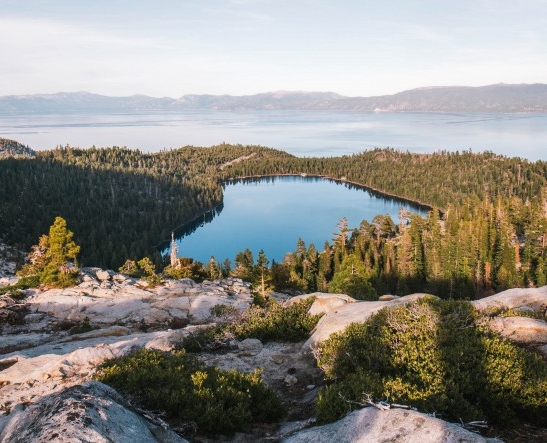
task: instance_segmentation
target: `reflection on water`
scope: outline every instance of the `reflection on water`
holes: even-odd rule
[[[283,176],[238,181],[225,185],[224,206],[186,226],[177,233],[179,255],[192,258],[205,263],[213,256],[220,262],[227,258],[233,261],[237,253],[249,247],[256,258],[262,248],[269,259],[280,262],[286,253],[294,251],[299,237],[308,245],[313,242],[319,251],[323,249],[325,241],[331,241],[337,224],[342,217],[347,217],[350,228],[358,228],[362,220],[371,220],[377,214],[389,214],[397,224],[399,208],[403,207],[416,213],[425,214],[424,209],[397,199],[382,197],[352,185],[315,177]]]
[[[185,111],[175,113],[163,112],[159,113],[55,115],[0,115],[0,136],[17,140],[35,149],[47,149],[66,144],[77,147],[104,146],[124,146],[149,152],[189,145],[209,146],[221,143],[252,144],[282,149],[298,156],[333,156],[350,154],[376,147],[389,147],[422,153],[442,150],[470,150],[477,152],[488,150],[508,156],[519,156],[532,160],[547,159],[547,114],[420,113],[391,113],[324,111],[259,111],[247,112]]]

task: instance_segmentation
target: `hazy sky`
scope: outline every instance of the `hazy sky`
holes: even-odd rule
[[[0,0],[0,95],[86,91],[108,95],[140,94],[175,97],[195,93],[243,95],[276,90],[333,91],[346,95],[361,96],[389,94],[421,86],[448,85],[478,86],[495,83],[547,83],[547,0],[144,0]]]

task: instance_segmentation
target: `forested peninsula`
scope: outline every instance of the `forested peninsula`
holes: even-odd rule
[[[6,155],[0,160],[0,240],[27,251],[48,228],[57,215],[65,219],[81,249],[79,261],[82,265],[117,268],[127,261],[149,256],[161,267],[158,244],[169,239],[173,230],[221,204],[225,182],[247,176],[305,174],[329,177],[416,202],[431,208],[427,218],[401,213],[399,221],[380,214],[373,220],[352,228],[341,220],[338,234],[319,250],[313,245],[297,244],[294,253],[267,269],[267,281],[277,289],[341,291],[365,298],[388,292],[402,294],[418,291],[428,291],[443,296],[475,298],[509,287],[546,284],[545,252],[547,235],[547,163],[484,153],[438,151],[433,154],[414,154],[388,149],[374,149],[356,155],[328,158],[299,158],[282,151],[259,146],[223,145],[203,148],[189,146],[152,154],[118,147],[81,149],[68,146],[30,154],[14,141],[0,140],[2,146],[17,147],[28,155]],[[235,260],[235,268],[222,271],[252,278],[258,265],[249,255],[241,254]],[[264,259],[259,267],[264,278]]]

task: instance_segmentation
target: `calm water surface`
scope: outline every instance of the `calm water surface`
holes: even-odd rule
[[[89,114],[45,115],[0,115],[0,137],[11,138],[38,150],[67,145],[84,148],[91,147],[121,146],[152,152],[189,145],[208,146],[223,143],[252,144],[277,148],[302,157],[321,157],[347,155],[378,147],[391,147],[417,153],[441,151],[470,150],[474,152],[490,151],[507,156],[517,156],[531,160],[547,160],[547,114],[399,113],[310,111],[263,111],[243,112],[187,111],[174,113]],[[294,251],[298,237],[322,250],[325,241],[330,241],[340,218],[347,217],[351,227],[357,227],[362,219],[371,219],[374,215],[389,213],[395,221],[401,202],[376,198],[364,191],[322,180],[283,179],[255,184],[227,185],[223,209],[213,220],[180,240],[180,255],[206,262],[213,254],[218,261],[234,258],[237,252],[249,247],[256,254],[263,248],[269,258],[279,262],[287,251]]]
[[[205,223],[191,234],[177,240],[180,256],[193,258],[204,263],[208,262],[213,255],[218,263],[227,258],[233,262],[236,254],[246,248],[252,249],[255,259],[262,248],[270,260],[280,262],[286,253],[295,251],[298,238],[303,239],[307,246],[313,242],[319,251],[323,249],[325,241],[331,242],[333,235],[337,230],[336,226],[342,217],[347,217],[349,228],[358,228],[361,221],[365,219],[371,221],[374,216],[380,214],[390,214],[396,224],[398,221],[399,208],[403,207],[417,213],[425,214],[423,209],[398,200],[375,197],[367,191],[325,179],[306,177],[271,177],[256,181],[247,181],[227,185],[225,189],[224,206],[221,212],[209,223]]]
[[[355,153],[376,147],[391,147],[419,153],[433,152],[443,149],[452,151],[471,149],[474,153],[489,150],[499,154],[523,157],[532,160],[547,160],[547,114],[413,113],[338,112],[328,111],[261,111],[245,112],[188,111],[175,113],[142,113],[106,115],[102,114],[62,115],[0,115],[0,136],[14,139],[35,149],[48,149],[67,144],[77,147],[125,146],[149,152],[189,145],[210,146],[224,142],[238,144],[253,144],[281,149],[299,156],[335,156]]]

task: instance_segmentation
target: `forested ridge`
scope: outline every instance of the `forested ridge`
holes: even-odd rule
[[[433,154],[415,154],[387,148],[370,150],[356,155],[328,158],[301,158],[291,157],[275,159],[265,158],[252,158],[247,162],[235,165],[223,173],[224,178],[258,175],[293,174],[303,173],[328,176],[337,179],[342,179],[429,206],[444,208],[449,204],[459,204],[471,197],[483,199],[487,196],[493,200],[500,195],[506,197],[514,196],[523,199],[530,199],[544,188],[547,181],[547,162],[531,162],[517,157],[509,158],[489,152],[477,154],[470,151],[458,152],[441,151]]]
[[[145,154],[139,151],[122,148],[86,149],[63,147],[48,151],[38,151],[33,159],[8,158],[0,161],[0,230],[3,241],[27,250],[48,227],[56,216],[62,216],[75,233],[75,239],[82,247],[80,258],[81,264],[117,268],[128,258],[158,255],[156,244],[169,238],[173,229],[220,204],[222,200],[222,187],[218,177],[220,166],[239,157],[253,154],[257,157],[266,156],[288,156],[280,151],[253,146],[220,145],[212,148],[187,147],[155,154]]]
[[[326,176],[371,188],[429,206],[431,210],[427,218],[402,212],[397,221],[381,213],[371,221],[363,221],[360,226],[348,226],[343,219],[330,242],[324,245],[296,245],[295,252],[286,256],[283,262],[274,266],[271,275],[274,286],[312,292],[317,291],[343,292],[358,298],[375,299],[378,294],[391,293],[400,295],[424,291],[447,297],[476,298],[511,287],[547,284],[547,268],[545,260],[547,241],[547,196],[546,192],[547,163],[500,156],[492,153],[452,152],[441,151],[433,154],[412,154],[391,149],[375,149],[360,154],[335,158],[300,158],[282,159],[272,162],[267,159],[253,159],[230,169],[230,174],[242,177],[251,175],[303,173]]]
[[[302,290],[341,290],[363,297],[388,292],[401,294],[426,290],[448,296],[477,297],[505,287],[546,284],[545,250],[547,239],[547,202],[546,197],[547,163],[500,156],[492,153],[452,152],[441,151],[433,154],[414,154],[388,149],[374,149],[355,155],[331,158],[298,158],[282,151],[261,147],[224,144],[207,148],[187,147],[150,154],[118,147],[81,149],[69,147],[37,152],[35,157],[26,159],[7,158],[0,161],[0,227],[3,241],[28,249],[58,215],[65,218],[81,248],[80,260],[83,265],[117,268],[128,258],[135,260],[147,255],[159,260],[157,244],[169,238],[173,229],[222,204],[222,183],[244,177],[286,174],[305,174],[323,176],[356,184],[423,204],[433,209],[426,218],[404,214],[396,221],[382,214],[356,228],[341,224],[338,233],[321,250],[314,245],[296,245],[296,251],[268,270],[268,279],[274,287]],[[243,268],[255,266],[241,254],[233,272],[252,275]]]

